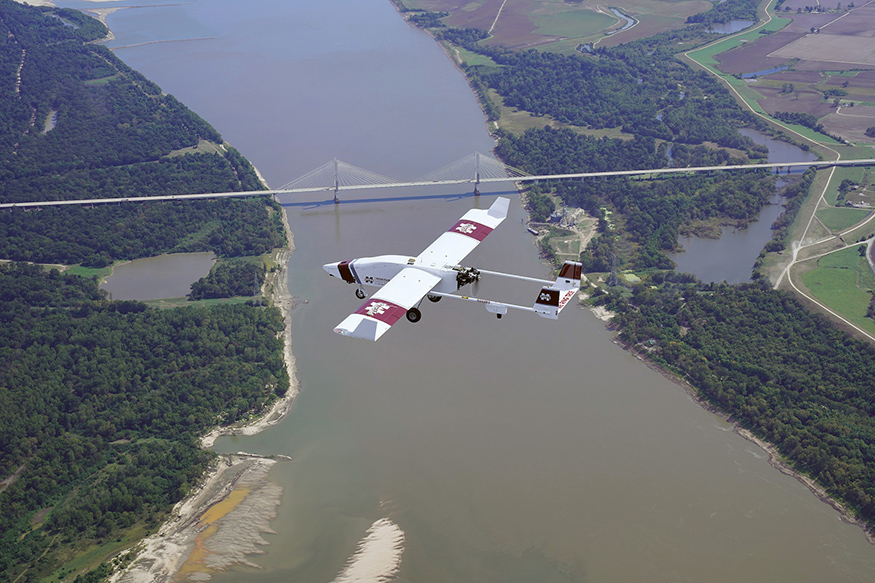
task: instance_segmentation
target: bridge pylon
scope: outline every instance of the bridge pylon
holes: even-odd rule
[[[339,185],[340,187],[339,178],[338,159],[334,157],[333,161],[334,175],[334,204],[339,204]]]
[[[476,197],[480,195],[479,187],[480,181],[480,153],[475,151],[475,177],[474,190],[473,192]]]

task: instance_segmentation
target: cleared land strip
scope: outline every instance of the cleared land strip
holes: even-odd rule
[[[875,165],[875,159],[858,159],[860,160],[823,161],[694,167],[577,173],[496,178],[474,178],[412,182],[404,182],[377,184],[326,186],[271,190],[192,194],[67,200],[0,203],[0,208],[28,208],[52,206],[108,204],[126,202],[156,202],[177,200],[285,195],[312,192],[332,192],[386,188],[432,186],[460,184],[500,183],[515,182],[534,182],[543,180],[579,179],[618,176],[676,174],[735,170],[795,168],[808,167],[862,166]]]

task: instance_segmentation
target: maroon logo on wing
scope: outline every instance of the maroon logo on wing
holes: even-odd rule
[[[450,232],[459,233],[470,237],[478,241],[483,241],[485,238],[493,229],[487,226],[477,222],[463,219],[457,222],[449,231]]]
[[[372,299],[360,307],[355,313],[364,315],[385,323],[391,326],[401,318],[407,311],[405,308],[386,300],[376,299]]]

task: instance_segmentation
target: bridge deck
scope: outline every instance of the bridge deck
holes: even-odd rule
[[[461,179],[438,180],[405,182],[392,182],[376,184],[337,184],[329,186],[315,186],[270,190],[196,194],[185,194],[133,197],[4,203],[0,203],[0,208],[27,208],[53,206],[104,204],[126,202],[151,202],[181,200],[297,194],[311,192],[333,192],[385,188],[413,187],[461,184],[473,184],[523,182],[546,180],[579,179],[619,176],[654,175],[741,170],[815,167],[875,165],[875,158],[862,160],[822,161],[695,167],[575,173],[550,175],[498,177],[483,178],[479,176]]]

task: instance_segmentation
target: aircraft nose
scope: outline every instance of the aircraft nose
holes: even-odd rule
[[[333,263],[330,263],[323,265],[323,270],[325,270],[330,276],[335,277],[339,277],[339,272],[338,263],[337,262]]]

